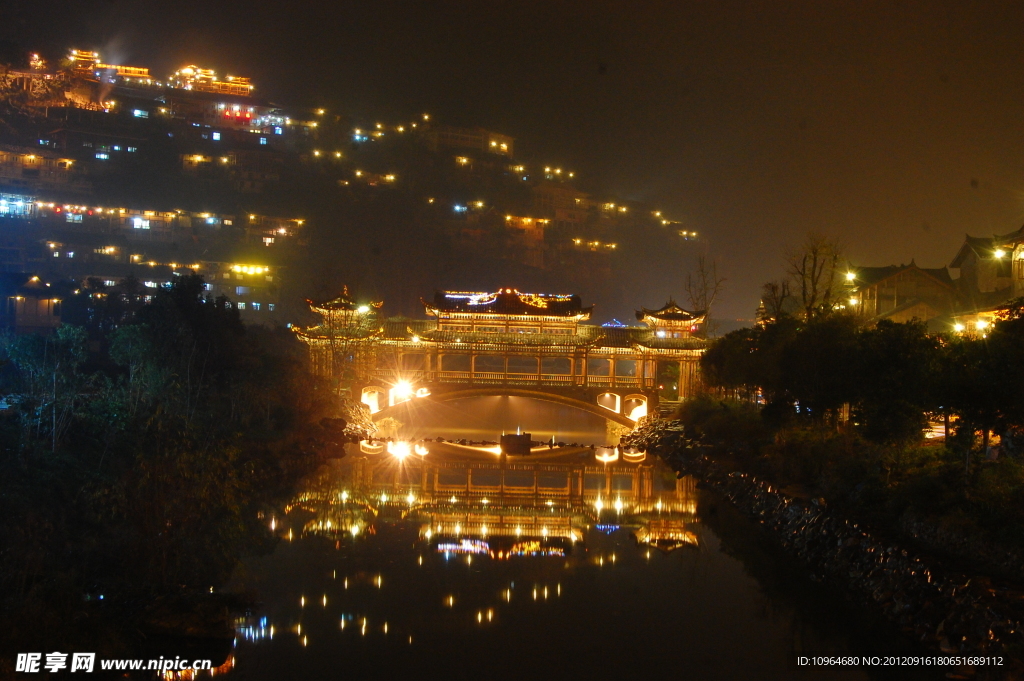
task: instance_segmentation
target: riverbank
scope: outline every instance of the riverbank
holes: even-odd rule
[[[906,548],[833,511],[822,498],[803,500],[784,493],[770,482],[734,468],[735,460],[720,461],[710,455],[711,449],[688,440],[682,423],[650,420],[626,441],[664,459],[679,474],[691,474],[729,499],[740,510],[764,524],[787,550],[802,560],[817,577],[842,587],[855,601],[881,615],[936,654],[1005,658],[1001,667],[976,666],[965,671],[980,679],[1024,678],[1024,627],[1024,592],[952,569],[936,558]]]

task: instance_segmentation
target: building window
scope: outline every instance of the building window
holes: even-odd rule
[[[248,295],[250,294],[250,288],[245,286],[235,286],[235,294],[239,296]]]
[[[275,242],[275,238],[273,237],[263,237],[263,241],[266,246],[270,246],[271,245]]]
[[[265,276],[265,278],[266,281],[271,282],[273,281],[273,276],[269,275]]]
[[[267,143],[267,138],[265,137],[261,137],[259,138],[260,142],[259,141],[260,145],[266,145]]]
[[[67,258],[73,258],[74,256],[74,252],[72,251],[67,252]]]
[[[75,214],[70,212],[66,214],[66,221],[74,223],[82,223],[82,214]]]
[[[268,311],[273,312],[275,308],[275,304],[271,303],[269,303],[268,306]]]
[[[219,132],[213,132],[212,135],[212,139],[215,141],[220,141],[221,139],[221,133]]]
[[[133,229],[142,229],[146,230],[150,229],[150,221],[147,219],[137,217],[132,219]]]
[[[283,131],[281,127],[275,127],[274,129],[274,133],[278,135],[284,134],[283,133]]]
[[[106,153],[101,152],[95,154],[95,158],[101,160],[108,160],[110,156]]]
[[[230,273],[224,273],[223,276],[224,279],[230,279]]]
[[[238,302],[236,305],[237,309],[242,310],[244,310],[246,306],[246,302]]]
[[[252,306],[255,311],[259,311],[262,305],[258,302],[254,302],[253,301]]]
[[[133,111],[133,116],[140,118],[148,118],[149,112],[145,110],[135,109]]]

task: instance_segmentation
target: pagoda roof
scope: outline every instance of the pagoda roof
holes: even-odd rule
[[[349,293],[347,286],[345,286],[341,295],[334,299],[320,303],[317,303],[309,299],[306,300],[310,307],[311,311],[322,314],[341,311],[346,312],[356,312],[362,305],[356,302]],[[382,306],[383,301],[371,302],[365,305],[375,311]]]
[[[589,319],[594,306],[584,308],[578,295],[562,294],[544,294],[522,293],[515,289],[505,288],[493,293],[440,291],[436,292],[432,303],[421,299],[426,309],[427,314],[436,316],[445,313],[464,313],[559,317],[566,318]]]
[[[692,322],[701,322],[707,311],[689,311],[682,308],[672,299],[670,299],[662,308],[654,310],[643,307],[636,314],[636,318],[640,320],[653,319],[663,321]]]

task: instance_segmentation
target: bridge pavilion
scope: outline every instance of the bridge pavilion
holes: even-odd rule
[[[692,396],[698,387],[698,362],[708,343],[697,335],[705,313],[684,310],[673,301],[658,309],[643,308],[635,314],[643,326],[603,326],[587,323],[594,307],[583,307],[578,295],[522,293],[509,287],[495,292],[437,292],[432,300],[423,300],[428,320],[378,317],[379,303],[358,304],[346,292],[337,299],[320,304],[309,301],[311,309],[322,318],[318,325],[294,330],[309,347],[315,372],[344,378],[376,417],[399,403],[420,398],[441,400],[483,395],[513,395],[533,397],[586,409],[626,426],[660,406]]]

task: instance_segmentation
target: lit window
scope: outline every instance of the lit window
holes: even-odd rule
[[[133,153],[137,151],[137,148],[132,146],[127,147],[127,149],[128,152]]]
[[[56,258],[60,256],[59,252],[54,252],[52,256]]]
[[[73,258],[74,257],[74,253],[73,251],[69,251],[67,254],[68,259],[69,258]]]
[[[147,281],[143,283],[146,287],[153,288],[157,288],[159,285],[155,282],[151,281]]]
[[[235,289],[235,293],[239,296],[248,295],[250,291],[249,287],[241,286],[237,286]]]
[[[274,129],[274,133],[278,135],[284,134],[283,133],[283,131],[281,127],[275,127]]]
[[[263,240],[264,244],[268,246],[272,245],[275,241],[275,237],[264,237]]]
[[[237,302],[236,307],[240,310],[241,310],[245,309],[247,303],[243,302]]]
[[[137,217],[132,219],[133,227],[135,229],[143,229],[147,230],[150,229],[150,221],[147,219]]]
[[[273,276],[269,275],[265,276],[265,278],[266,281],[271,282],[273,281]]]
[[[113,280],[105,280],[104,283],[105,286],[115,286],[116,284],[117,283]]]
[[[101,160],[108,160],[110,156],[106,153],[104,153],[100,152],[102,153],[97,153],[95,154],[95,158]]]
[[[204,290],[209,291],[213,290],[212,289],[212,285],[209,283],[204,283]]]
[[[135,109],[133,111],[133,116],[140,118],[148,118],[149,112],[145,110]]]
[[[273,312],[275,308],[275,304],[271,303],[269,303],[268,306],[268,311]]]
[[[251,303],[253,308],[255,311],[259,311],[261,306],[262,305],[258,302],[255,302]]]
[[[119,151],[121,150],[120,146],[116,145],[113,148],[114,151]]]
[[[262,145],[266,145],[267,143],[267,138],[265,137],[260,137],[259,139],[260,141],[258,142]]]
[[[66,216],[66,221],[68,222],[81,223],[83,215],[79,214],[75,214],[69,212],[65,214]]]
[[[223,276],[224,279],[230,279],[230,273],[224,273]]]
[[[212,135],[212,139],[215,141],[220,141],[221,137],[221,133],[219,132],[213,132]]]

